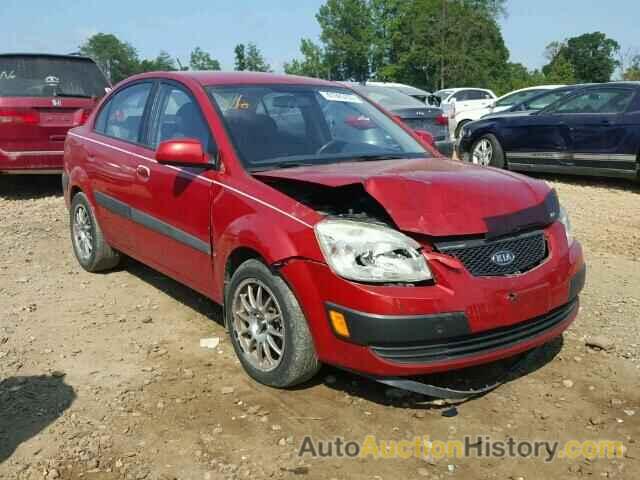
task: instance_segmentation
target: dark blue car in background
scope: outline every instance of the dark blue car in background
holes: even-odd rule
[[[603,84],[593,84],[576,88],[541,110],[528,109],[489,116],[464,126],[458,147],[458,151],[463,160],[482,165],[521,171],[564,173],[631,178],[638,179],[638,161],[640,150],[640,82],[615,82]]]

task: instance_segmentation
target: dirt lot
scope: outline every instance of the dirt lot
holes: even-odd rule
[[[0,479],[212,479],[225,478],[393,479],[408,478],[473,479],[610,478],[636,480],[640,475],[640,188],[625,182],[546,177],[556,188],[569,211],[590,267],[579,320],[563,337],[545,347],[527,368],[512,375],[510,382],[486,396],[458,405],[456,412],[448,405],[401,393],[328,367],[310,384],[292,391],[278,391],[255,384],[242,372],[221,325],[219,308],[198,294],[131,260],[117,271],[94,276],[81,270],[72,255],[68,238],[67,215],[56,178],[0,178]],[[465,435],[489,435],[495,440],[516,439],[572,440],[612,439],[625,441],[626,455],[622,459],[566,460],[465,458],[448,460],[299,459],[297,453],[302,438],[362,440],[369,433],[383,440],[429,436],[431,440],[461,439]],[[212,351],[199,346],[202,337],[221,337],[220,346]],[[599,335],[607,351],[585,346],[585,337]],[[504,366],[499,364],[480,373],[489,377]]]

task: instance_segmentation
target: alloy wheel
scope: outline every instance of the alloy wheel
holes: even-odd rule
[[[485,167],[490,165],[493,157],[493,147],[491,143],[488,139],[484,138],[478,141],[473,150],[471,158],[473,164],[480,165]]]
[[[76,206],[73,217],[73,236],[76,247],[76,251],[82,260],[88,260],[91,256],[94,248],[93,229],[91,219],[89,213],[84,205],[80,204]]]
[[[246,360],[255,368],[262,371],[271,371],[278,367],[282,361],[285,345],[285,331],[281,308],[275,295],[264,283],[257,279],[251,278],[241,282],[235,290],[232,302],[232,332]]]

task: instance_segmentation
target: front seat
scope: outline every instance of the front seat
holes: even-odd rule
[[[174,133],[174,137],[183,138],[192,138],[200,140],[205,151],[208,151],[210,134],[199,110],[194,103],[189,102],[180,107],[176,114],[176,125]]]

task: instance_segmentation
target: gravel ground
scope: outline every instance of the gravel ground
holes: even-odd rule
[[[67,217],[57,179],[0,177],[0,479],[232,479],[253,478],[394,479],[399,478],[466,479],[614,478],[634,480],[640,477],[640,391],[640,189],[629,182],[543,177],[557,189],[572,218],[576,235],[583,244],[590,271],[578,320],[564,336],[542,349],[527,368],[511,376],[511,381],[486,396],[456,406],[405,394],[328,367],[303,388],[283,392],[257,385],[243,373],[221,326],[220,309],[202,296],[131,260],[115,272],[94,275],[81,271],[70,251]],[[358,441],[370,433],[381,439],[407,439],[427,435],[432,439],[461,439],[463,435],[490,435],[495,439],[613,439],[625,441],[625,458],[575,461],[564,460],[465,458],[439,461],[409,460],[300,459],[296,454],[306,434],[320,440],[339,436]],[[220,337],[220,343],[214,350],[199,347],[202,337]],[[500,364],[477,374],[487,377],[506,366]],[[604,349],[587,346],[594,338]]]

